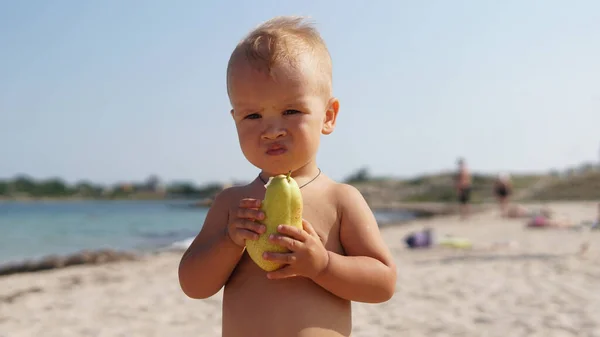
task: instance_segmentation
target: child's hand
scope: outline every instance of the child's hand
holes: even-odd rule
[[[257,221],[264,220],[264,213],[260,212],[261,200],[247,198],[241,200],[235,216],[230,222],[227,227],[226,233],[237,246],[245,247],[245,240],[257,240],[260,234],[264,233],[266,229],[264,225]]]
[[[269,273],[266,276],[271,279],[278,279],[296,276],[302,276],[310,278],[314,278],[322,272],[327,266],[329,261],[329,257],[328,253],[314,229],[307,221],[303,219],[303,229],[299,229],[288,225],[282,225],[278,226],[278,232],[284,235],[273,235],[268,239],[274,243],[289,249],[292,252],[286,253],[265,252],[264,258],[268,260],[282,263],[287,265],[277,270]]]

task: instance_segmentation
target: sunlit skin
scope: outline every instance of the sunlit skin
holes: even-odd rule
[[[264,258],[287,264],[275,272],[263,272],[244,252],[245,240],[254,240],[265,230],[259,221],[265,217],[258,209],[265,193],[264,183],[258,178],[248,185],[232,187],[219,194],[208,213],[201,232],[184,255],[180,268],[180,282],[185,293],[192,298],[208,298],[224,287],[223,300],[222,337],[252,336],[351,336],[351,301],[378,303],[387,301],[395,291],[396,269],[392,257],[382,239],[374,216],[360,193],[351,186],[334,182],[324,174],[301,189],[304,205],[302,230],[281,223],[279,233],[270,240],[289,249],[291,253],[265,253]],[[269,74],[258,70],[241,60],[233,66],[229,79],[229,93],[232,107],[231,114],[234,119],[242,152],[249,162],[259,168],[261,177],[266,181],[270,176],[291,172],[300,187],[318,175],[316,156],[321,136],[333,133],[340,103],[323,88],[322,78],[314,71],[309,59],[301,59],[298,67],[278,66]]]

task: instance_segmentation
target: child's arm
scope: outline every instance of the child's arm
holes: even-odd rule
[[[229,208],[232,203],[232,198],[230,190],[225,190],[216,197],[207,215],[201,231],[183,255],[179,267],[179,280],[181,288],[186,295],[196,299],[207,298],[217,293],[226,282],[243,254],[244,249],[233,242],[227,235],[227,225],[229,221]]]
[[[340,185],[339,196],[342,217],[340,227],[340,239],[345,251],[346,256],[328,251],[329,261],[326,268],[313,280],[318,284],[332,293],[347,300],[374,303],[387,301],[394,295],[397,275],[395,263],[391,254],[382,238],[375,218],[367,203],[357,189],[349,185]]]

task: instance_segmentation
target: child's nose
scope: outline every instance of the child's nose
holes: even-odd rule
[[[273,127],[269,127],[262,133],[262,138],[266,140],[272,140],[286,135],[286,133],[285,129],[277,126],[271,126]]]

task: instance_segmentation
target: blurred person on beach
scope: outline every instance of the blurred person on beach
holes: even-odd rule
[[[190,298],[205,299],[215,295],[223,286],[222,337],[251,336],[350,336],[352,327],[351,301],[378,303],[388,301],[394,294],[397,275],[393,256],[383,240],[374,216],[360,192],[352,186],[336,182],[321,172],[316,161],[321,135],[330,135],[334,130],[340,102],[332,95],[332,65],[328,49],[316,29],[298,17],[277,17],[260,25],[239,42],[232,52],[227,69],[227,91],[241,149],[246,159],[261,171],[249,185],[231,187],[222,191],[214,200],[200,232],[182,257],[179,268],[179,282],[184,293]],[[245,240],[256,240],[266,229],[261,223],[265,215],[259,211],[269,177],[290,172],[300,186],[303,198],[303,230],[281,224],[278,228],[280,234],[269,237],[272,242],[289,249],[290,253],[265,252],[264,259],[284,263],[284,267],[272,272],[262,271],[245,252]]]
[[[528,218],[526,224],[526,228],[537,229],[566,228],[575,229],[581,228],[581,224],[579,224],[566,217],[562,216],[557,216],[555,212],[551,209],[547,207],[543,207],[540,209],[533,210],[529,210],[522,206],[520,206],[520,216],[515,217],[523,217]]]
[[[526,227],[535,229],[550,228],[572,228],[574,229],[582,227],[580,225],[574,222],[569,219],[563,218],[557,218],[551,213],[547,214],[539,214],[531,216],[527,223],[526,222]]]
[[[510,195],[512,194],[512,186],[511,182],[510,177],[507,173],[500,173],[495,181],[494,186],[494,193],[496,197],[500,207],[501,213],[504,217],[506,213]]]
[[[591,224],[591,228],[594,229],[600,229],[600,203],[598,203],[598,212],[596,220]]]
[[[537,209],[530,209],[521,205],[511,205],[507,207],[505,216],[508,218],[527,218],[526,227],[531,228],[580,228],[580,225],[564,217],[557,217],[554,211],[548,207],[544,207]]]
[[[455,186],[459,203],[459,209],[460,215],[462,219],[466,219],[469,215],[470,211],[470,206],[469,204],[471,195],[471,186],[472,182],[470,170],[468,168],[464,159],[459,157],[458,164],[458,171],[455,178]]]

